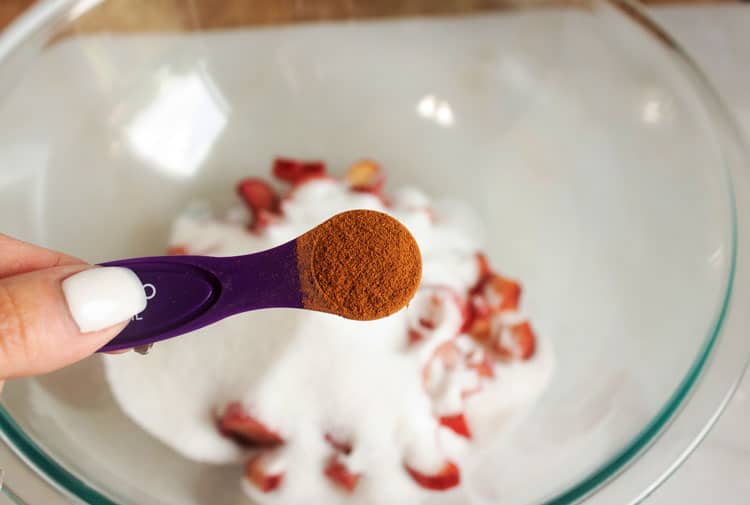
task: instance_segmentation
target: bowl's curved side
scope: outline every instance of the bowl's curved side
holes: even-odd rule
[[[638,503],[645,499],[673,474],[700,444],[722,414],[744,375],[750,356],[750,342],[743,333],[750,321],[744,311],[732,304],[732,300],[750,297],[750,270],[746,261],[738,260],[738,251],[745,251],[750,243],[747,236],[739,232],[750,209],[750,181],[748,177],[749,159],[747,145],[738,126],[707,78],[676,41],[637,4],[628,0],[611,0],[611,4],[677,55],[694,84],[704,98],[707,112],[716,127],[716,139],[721,145],[728,190],[731,195],[732,249],[724,301],[701,352],[671,399],[635,440],[607,464],[574,487],[548,501],[544,505],[563,505],[584,499],[590,504]]]
[[[720,309],[692,365],[668,401],[629,444],[581,481],[548,500],[547,505],[565,504],[587,499],[592,503],[613,503],[636,502],[647,495],[669,476],[700,442],[725,407],[744,370],[750,350],[750,342],[741,337],[746,317],[729,303],[732,296],[749,289],[750,269],[742,262],[737,262],[737,251],[749,246],[747,237],[738,234],[738,225],[750,209],[750,187],[746,173],[748,158],[738,129],[706,80],[675,42],[635,5],[621,0],[593,4],[597,7],[624,13],[678,60],[686,77],[702,100],[706,115],[716,134],[725,166],[716,172],[724,172],[727,193],[731,195],[727,218],[731,223],[731,236],[726,259],[728,266]],[[87,503],[115,505],[115,499],[85,481],[56,461],[18,425],[6,409],[0,406],[0,437],[42,476],[59,489]],[[41,3],[27,13],[0,38],[0,60],[11,58],[22,43],[42,44],[45,39],[44,26],[50,29],[63,21],[75,7],[88,3],[75,0],[55,0]]]
[[[67,496],[94,505],[117,505],[117,504],[78,478],[45,453],[37,444],[28,437],[13,419],[4,407],[0,406],[0,440],[7,444],[24,463],[35,470],[43,479],[53,487]],[[13,499],[15,497],[8,492],[9,497]],[[7,490],[3,487],[2,492]]]

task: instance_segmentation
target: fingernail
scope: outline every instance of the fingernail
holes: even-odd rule
[[[146,296],[141,282],[135,273],[127,268],[119,267],[96,267],[78,273],[62,281],[62,288],[70,313],[82,332],[88,332],[100,330],[124,321],[144,310],[146,306]]]

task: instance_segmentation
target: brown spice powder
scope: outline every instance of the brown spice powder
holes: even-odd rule
[[[407,229],[395,219],[381,212],[366,210],[357,210],[340,213],[297,239],[298,266],[305,308],[337,314],[350,319],[371,320],[388,316],[405,306],[415,294],[421,280],[422,266],[421,254],[415,240]]]

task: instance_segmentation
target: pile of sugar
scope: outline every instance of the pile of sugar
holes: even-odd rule
[[[230,402],[240,401],[245,409],[284,437],[286,443],[273,453],[272,469],[284,472],[283,486],[266,495],[243,479],[243,487],[256,503],[310,504],[418,504],[430,497],[430,492],[418,486],[404,470],[404,462],[425,472],[438,471],[446,458],[461,463],[489,438],[505,433],[530,409],[548,381],[554,364],[548,346],[539,342],[535,356],[528,361],[494,364],[496,378],[466,402],[465,413],[474,434],[471,442],[438,425],[435,411],[452,411],[456,402],[456,384],[441,384],[437,396],[425,394],[422,369],[437,346],[456,335],[461,316],[447,311],[427,343],[408,347],[407,327],[412,307],[384,319],[367,322],[351,321],[332,315],[296,310],[268,310],[239,315],[193,333],[158,344],[146,358],[133,353],[104,357],[108,381],[121,408],[142,428],[184,456],[206,463],[240,462],[248,457],[239,447],[216,431],[215,414]],[[192,209],[176,220],[170,244],[186,245],[189,251],[220,256],[238,255],[266,249],[292,239],[337,213],[356,208],[380,210],[396,217],[412,232],[423,254],[423,287],[447,286],[463,294],[477,280],[476,241],[457,228],[432,217],[429,200],[417,189],[403,189],[393,194],[388,208],[374,195],[351,191],[344,183],[331,179],[316,179],[299,186],[282,204],[283,218],[256,234],[246,231],[247,213],[239,206],[218,219],[204,209]],[[322,470],[331,451],[322,434],[339,432],[355,443],[347,465],[364,476],[353,495],[344,494],[326,479]],[[411,307],[420,304],[419,293]]]

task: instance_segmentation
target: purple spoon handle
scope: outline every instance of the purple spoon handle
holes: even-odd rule
[[[147,309],[134,317],[120,334],[99,350],[110,351],[149,344],[195,330],[240,312],[268,308],[303,308],[297,262],[296,239],[280,246],[254,254],[230,257],[186,256],[164,256],[127,259],[104,263],[103,266],[122,266],[133,270],[143,283],[147,298]]]

